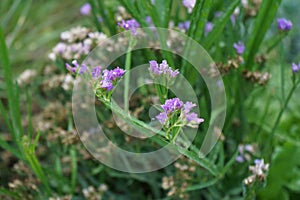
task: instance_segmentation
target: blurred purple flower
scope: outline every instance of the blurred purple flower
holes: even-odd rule
[[[111,81],[107,80],[103,79],[105,80],[101,80],[100,83],[100,88],[104,88],[108,91],[112,90],[114,87]]]
[[[79,73],[80,75],[86,72],[87,70],[88,72],[88,68],[87,65],[83,64],[82,64],[80,68]]]
[[[182,2],[183,6],[184,6],[188,9],[188,13],[191,13],[194,7],[195,7],[196,1],[197,0],[183,0]]]
[[[212,22],[207,22],[205,26],[205,35],[206,35],[212,31],[213,27],[214,26]]]
[[[182,22],[178,24],[178,28],[181,30],[188,31],[188,30],[190,26],[190,21],[188,20],[189,21]]]
[[[300,71],[300,62],[298,65],[294,63],[292,63],[292,72],[294,73],[298,73],[296,72]]]
[[[197,124],[199,124],[205,121],[204,120],[203,118],[198,118],[198,115],[196,113],[192,112],[193,113],[190,113],[186,115],[186,119],[188,123]]]
[[[137,28],[141,27],[140,26],[140,25],[135,19],[131,19],[129,20],[123,20],[117,24],[119,25],[118,26],[124,29],[125,30],[130,30],[132,34],[132,35],[136,36],[137,34]]]
[[[111,81],[115,81],[116,79],[120,78],[125,74],[125,70],[122,69],[118,67],[112,70],[107,70],[107,69],[103,71],[103,79]]]
[[[151,17],[149,16],[147,16],[145,20],[149,26],[150,27],[154,27],[154,25]]]
[[[242,54],[244,53],[245,49],[245,45],[241,42],[239,41],[238,43],[234,43],[233,47],[236,49],[237,54],[241,55]]]
[[[184,106],[184,113],[189,113],[191,110],[193,108],[197,105],[191,102],[187,101],[183,106]]]
[[[291,21],[284,18],[279,18],[278,20],[277,18],[278,29],[281,31],[288,31],[292,28],[292,24],[293,25]]]
[[[90,15],[91,9],[91,5],[89,3],[85,3],[85,5],[84,3],[80,9],[80,13],[85,16],[86,16]]]
[[[76,73],[79,67],[79,65],[77,61],[78,60],[73,60],[72,63],[72,65],[71,65],[67,63],[65,65],[67,70],[71,72],[72,73]]]
[[[92,77],[93,79],[97,79],[101,77],[101,67],[99,66],[97,66],[93,68],[92,73]]]
[[[156,118],[161,124],[165,124],[166,120],[167,122],[168,116],[166,112],[164,112],[160,113],[160,114],[156,116]]]

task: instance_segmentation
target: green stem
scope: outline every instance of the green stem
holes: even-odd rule
[[[124,80],[125,84],[124,91],[124,109],[127,114],[129,110],[129,91],[130,77],[131,59],[131,52],[133,44],[132,40],[133,42],[132,36],[130,36],[129,46],[127,51],[125,65],[125,69],[126,71]]]
[[[276,130],[278,126],[282,116],[287,107],[288,104],[293,94],[296,89],[298,84],[293,84],[293,86],[288,95],[286,100],[277,117],[274,125],[272,129],[271,128],[271,132],[267,142],[267,144],[264,150],[264,153],[268,152],[272,146],[273,140],[275,133]]]

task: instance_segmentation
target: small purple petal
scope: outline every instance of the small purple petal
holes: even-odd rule
[[[80,13],[83,15],[87,16],[90,15],[91,9],[91,5],[89,3],[85,3],[80,9]]]
[[[166,122],[168,117],[167,114],[168,113],[163,112],[161,113],[160,114],[156,116],[156,118],[161,124],[165,124],[165,122]]]
[[[214,23],[208,22],[207,22],[205,26],[205,35],[206,35],[212,31],[214,25],[212,24]]]
[[[112,90],[114,86],[113,85],[111,81],[107,80],[104,80],[100,81],[100,88],[104,88],[108,91]]]
[[[99,66],[97,66],[93,68],[92,73],[92,77],[93,79],[97,79],[101,77],[101,67]]]
[[[194,7],[195,7],[196,1],[197,0],[183,0],[182,2],[183,6],[187,8],[188,9],[188,13],[191,13]]]
[[[294,63],[292,63],[292,71],[293,73],[297,73],[300,69],[300,64],[298,65]]]
[[[234,43],[233,47],[236,49],[237,54],[241,55],[242,54],[244,53],[245,49],[245,45],[241,42],[239,41],[238,43]]]
[[[191,102],[187,101],[183,106],[184,106],[184,113],[189,113],[191,110],[193,108],[197,105]]]
[[[293,25],[291,21],[284,18],[281,18],[277,19],[278,30],[279,29],[281,31],[288,31],[292,28],[292,24]]]

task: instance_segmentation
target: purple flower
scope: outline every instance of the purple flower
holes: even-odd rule
[[[101,77],[101,67],[99,66],[97,66],[93,68],[92,73],[92,77],[93,79],[97,79]]]
[[[236,161],[239,163],[243,163],[245,161],[243,157],[239,155],[239,156],[236,157]]]
[[[241,55],[242,54],[244,53],[245,49],[245,45],[241,42],[239,41],[238,43],[234,43],[233,47],[236,49],[237,54]]]
[[[118,67],[112,70],[108,70],[106,68],[103,72],[103,79],[111,81],[115,81],[116,79],[120,78],[125,74],[125,70],[122,69]]]
[[[193,108],[197,105],[191,102],[187,101],[183,106],[184,106],[184,111],[186,114],[190,112],[192,108]]]
[[[278,29],[281,31],[288,31],[292,28],[292,24],[293,25],[291,21],[283,18],[279,18],[278,20],[277,18]]]
[[[188,13],[191,13],[194,7],[195,7],[196,1],[197,0],[183,0],[182,2],[183,6],[184,6],[188,9]]]
[[[160,114],[156,116],[156,118],[161,124],[165,124],[165,123],[167,120],[168,116],[166,112],[164,112],[160,113]]]
[[[292,63],[292,71],[293,73],[297,73],[300,69],[300,62],[298,65],[294,63]]]
[[[91,9],[91,5],[88,3],[87,3],[83,4],[83,5],[80,9],[80,13],[83,15],[87,16],[90,15]]]
[[[176,110],[180,110],[183,105],[183,102],[178,98],[172,98],[174,99],[169,99],[165,101],[165,104],[161,106],[165,112],[169,114],[170,113],[174,112]]]
[[[71,72],[72,73],[76,73],[79,67],[79,65],[77,61],[78,60],[73,60],[72,63],[72,65],[71,65],[67,63],[65,65],[67,70]]]
[[[190,113],[186,115],[186,119],[188,123],[196,124],[200,124],[200,123],[204,122],[204,119],[200,118],[197,117],[199,116],[195,113],[194,112]]]
[[[192,108],[193,108],[197,105],[191,102],[186,102],[185,104],[178,98],[173,98],[165,101],[165,104],[161,106],[163,108],[163,112],[156,116],[156,118],[160,123],[164,125],[170,116],[173,122],[172,123],[181,124],[182,127],[186,125],[193,128],[197,128],[200,123],[204,122],[204,119],[200,118],[199,118],[197,114],[193,112],[190,112]],[[178,116],[177,117],[176,121],[174,122],[174,116]],[[176,115],[173,115],[173,113],[176,113]]]
[[[150,72],[153,76],[162,75],[162,74],[166,76],[168,78],[175,78],[179,73],[179,71],[177,70],[172,70],[172,68],[170,68],[166,60],[163,60],[161,64],[158,64],[157,61],[151,60],[153,61],[149,61],[150,66],[149,68]]]
[[[80,68],[79,73],[80,75],[86,72],[88,69],[87,65],[83,64],[82,64]]]
[[[149,16],[147,16],[145,20],[149,26],[150,27],[154,27],[154,25],[151,17]]]
[[[107,80],[103,79],[105,80],[101,80],[100,83],[100,88],[104,88],[108,91],[112,90],[114,87],[111,81]]]
[[[190,26],[190,21],[188,20],[189,21],[182,22],[178,24],[178,28],[181,30],[188,31],[188,30]]]
[[[140,25],[135,19],[132,19],[128,20],[122,20],[122,21],[118,23],[118,26],[124,29],[125,30],[130,30],[133,35],[136,36],[137,34],[137,28],[141,27],[140,26]]]
[[[207,22],[205,26],[205,35],[206,35],[212,31],[214,25],[212,24],[214,23],[208,22]]]

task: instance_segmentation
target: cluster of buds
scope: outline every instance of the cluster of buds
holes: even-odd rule
[[[291,30],[292,26],[293,25],[291,21],[284,18],[281,18],[277,19],[278,30],[281,31],[287,31]]]
[[[269,165],[267,162],[265,165],[264,160],[265,159],[256,159],[254,162],[255,165],[249,167],[249,169],[252,174],[244,180],[244,184],[247,185],[249,185],[256,181],[264,182],[266,178],[268,170],[269,170]]]
[[[262,1],[263,0],[242,0],[242,5],[244,8],[246,12],[245,13],[246,17],[255,17],[257,15],[261,5]]]
[[[92,32],[88,29],[87,28],[78,26],[78,27],[73,28],[68,31],[62,32],[60,36],[61,40],[52,50],[52,51],[48,56],[51,60],[55,61],[60,58],[61,59],[66,60],[79,59],[86,55],[95,47],[102,41],[108,37],[104,34],[99,32]]]
[[[140,24],[134,19],[131,19],[127,20],[123,20],[120,22],[118,22],[118,25],[119,27],[124,29],[125,30],[130,30],[132,34],[132,35],[136,36],[138,33],[137,34],[137,29],[140,28]]]
[[[271,76],[271,74],[267,72],[258,72],[260,71],[253,72],[245,70],[243,73],[245,79],[248,80],[253,81],[251,82],[258,83],[260,85],[264,85],[270,80]]]
[[[239,154],[236,158],[236,161],[240,163],[242,163],[246,161],[250,161],[251,159],[251,158],[256,151],[256,145],[252,144],[245,144],[247,145],[240,144],[238,147]]]
[[[95,187],[91,186],[89,186],[89,187],[82,190],[82,192],[84,196],[86,199],[95,200],[100,200],[102,199],[104,194],[108,189],[106,184],[101,184],[96,190]]]
[[[70,66],[70,64],[66,63],[66,66],[67,70],[73,74],[78,75],[86,75],[89,79],[90,77],[96,96],[98,97],[102,100],[108,100],[111,95],[113,90],[119,81],[123,76],[125,73],[127,71],[118,67],[111,70],[105,69],[103,71],[101,66],[96,66],[92,69],[91,73],[88,72],[89,70],[88,66],[84,64],[79,65],[77,61],[75,59]]]
[[[208,75],[212,76],[210,77],[214,77],[218,76],[219,72],[223,75],[223,76],[227,74],[231,71],[238,68],[243,62],[243,58],[240,56],[235,57],[237,58],[232,59],[228,59],[226,63],[221,63],[221,62],[214,64],[212,64],[208,72]],[[219,70],[216,70],[217,69]]]
[[[162,124],[164,129],[166,132],[166,138],[168,139],[172,139],[172,141],[174,141],[179,133],[181,127],[188,126],[194,128],[198,128],[198,125],[204,121],[204,119],[197,117],[199,116],[195,113],[190,111],[197,105],[191,102],[186,102],[185,104],[178,98],[172,98],[174,99],[169,99],[164,102],[166,103],[160,107],[164,110],[160,114],[156,116],[156,119]]]

